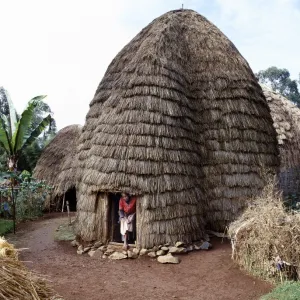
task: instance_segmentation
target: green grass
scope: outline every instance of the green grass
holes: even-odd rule
[[[286,282],[284,283],[279,285],[270,293],[260,298],[260,300],[299,300],[300,298],[300,282]]]
[[[56,231],[54,235],[54,239],[57,241],[70,241],[74,240],[76,236],[75,236],[74,232],[73,225],[68,225],[68,223],[66,223],[59,225],[59,226],[56,230]]]
[[[2,236],[7,233],[12,231],[13,229],[13,221],[11,220],[4,219],[0,219],[0,236]]]

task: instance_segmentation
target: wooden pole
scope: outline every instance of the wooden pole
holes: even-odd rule
[[[66,203],[67,207],[67,211],[68,215],[69,225],[71,225],[70,211],[69,206],[69,202],[67,199]]]
[[[62,214],[64,210],[65,200],[65,193],[64,193],[62,207]]]

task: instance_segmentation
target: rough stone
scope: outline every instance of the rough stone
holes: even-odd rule
[[[107,248],[107,250],[105,252],[106,255],[109,255],[115,252],[115,250],[111,248]],[[99,247],[99,249],[100,249],[100,248]]]
[[[148,250],[146,249],[141,249],[139,255],[142,256],[148,253]]]
[[[168,243],[164,244],[165,247],[169,247],[170,245],[170,243]]]
[[[175,247],[178,247],[176,248],[184,246],[184,243],[180,241],[178,241],[177,243],[176,241]]]
[[[90,250],[88,253],[89,256],[92,257],[94,256],[95,252],[94,250]]]
[[[83,249],[84,253],[87,253],[90,249],[91,251],[91,247],[86,247]]]
[[[83,251],[83,245],[79,245],[77,249],[79,251]]]
[[[127,253],[128,258],[132,258],[133,259],[138,257],[138,254],[137,254],[130,250],[128,250]]]
[[[209,250],[212,246],[209,242],[205,241],[205,243],[204,241],[200,247],[201,250]]]
[[[85,252],[83,250],[77,250],[77,254],[81,255]]]
[[[187,252],[190,252],[194,250],[194,249],[193,245],[190,245],[186,248]]]
[[[158,250],[156,253],[157,256],[161,256],[166,254],[167,253],[163,250]]]
[[[74,239],[71,243],[72,246],[74,247],[79,246],[79,243],[75,240]]]
[[[160,249],[167,252],[168,250],[169,252],[169,248],[165,246],[164,246]]]
[[[174,257],[173,255],[169,253],[169,254],[163,256],[159,256],[157,259],[158,262],[165,264],[167,263],[178,264],[180,261],[178,257]]]
[[[104,244],[99,241],[98,241],[94,244],[94,248],[99,248],[101,246],[103,245],[101,244]]]
[[[90,255],[93,259],[98,259],[102,258],[103,254],[103,251],[102,251],[98,249],[96,250],[95,250],[92,256]],[[88,253],[90,254],[90,253],[92,250]]]
[[[181,247],[182,248],[174,247],[169,247],[169,253],[178,253],[176,254],[181,253],[186,253],[187,251],[185,248]]]
[[[140,249],[136,248],[135,248],[131,251],[137,255],[139,255],[140,251]]]
[[[148,255],[149,256],[153,258],[157,257],[156,256],[156,253],[154,252],[149,252]]]
[[[128,256],[120,252],[116,252],[112,253],[109,257],[109,259],[116,260],[126,259],[127,257]]]
[[[102,259],[106,259],[107,257],[108,256],[104,255],[103,254]]]
[[[154,246],[151,250],[151,252],[155,252],[159,250],[159,247],[158,246]]]
[[[107,248],[107,246],[103,245],[104,246],[100,246],[99,249],[100,250],[105,252]]]
[[[124,250],[124,251],[121,252],[125,255],[127,255],[128,252]]]
[[[200,249],[201,245],[202,244],[196,243],[198,244],[194,244],[194,250],[200,250],[201,248]]]

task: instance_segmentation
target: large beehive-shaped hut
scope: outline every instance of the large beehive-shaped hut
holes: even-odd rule
[[[85,240],[99,240],[106,242],[114,238],[112,227],[113,193],[126,191],[137,195],[137,244],[146,247],[181,240],[188,242],[202,238],[205,219],[216,229],[221,229],[241,211],[248,198],[259,192],[264,184],[260,176],[260,167],[275,169],[278,162],[276,135],[266,100],[248,64],[235,47],[222,32],[205,18],[192,10],[180,10],[169,12],[156,19],[139,33],[115,58],[109,66],[91,102],[79,144],[79,157],[77,233]]]
[[[75,187],[76,183],[76,169],[75,171],[76,163],[76,154],[78,142],[81,131],[81,127],[78,125],[70,125],[60,130],[55,137],[43,151],[38,161],[33,173],[33,177],[37,179],[46,181],[46,183],[54,188],[51,197],[51,201],[54,209],[58,209],[64,197],[66,201],[69,200],[72,210],[76,209],[76,191]]]
[[[293,103],[278,93],[274,92],[267,87],[263,87],[263,91],[269,105],[274,124],[276,130],[280,154],[279,188],[283,191],[284,197],[293,194],[300,193],[300,109]]]

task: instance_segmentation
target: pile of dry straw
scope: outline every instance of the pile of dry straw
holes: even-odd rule
[[[300,214],[294,211],[289,210],[285,207],[280,193],[276,192],[274,180],[269,180],[261,196],[255,199],[249,207],[238,220],[231,224],[229,228],[229,235],[232,241],[233,257],[238,263],[251,273],[268,280],[275,281],[290,279],[299,279],[300,271]]]
[[[0,237],[0,299],[9,300],[57,300],[63,298],[56,296],[53,290],[47,286],[46,281],[38,276],[37,274],[28,270],[18,259],[18,253],[16,249],[3,238]]]

